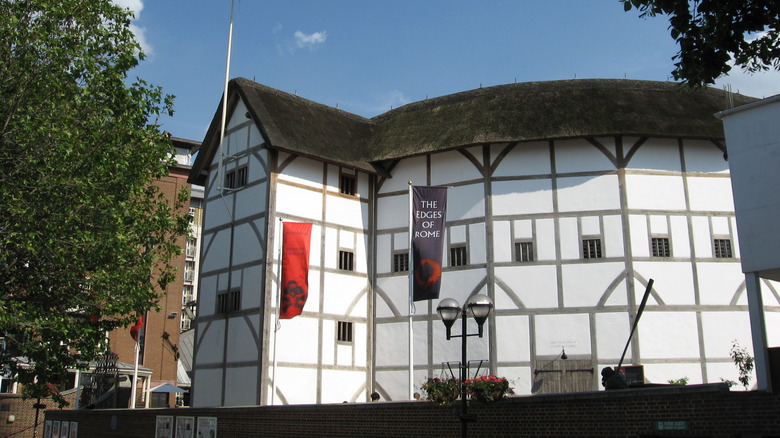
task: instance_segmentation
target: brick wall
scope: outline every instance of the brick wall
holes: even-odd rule
[[[30,399],[23,399],[19,394],[0,394],[0,437],[27,438],[33,436],[33,429],[35,422],[35,416],[36,410],[32,407],[38,400]],[[42,409],[39,414],[37,433],[37,437],[43,437],[43,430],[44,412]],[[69,403],[73,406],[75,399],[75,391],[67,391],[62,394]],[[50,408],[57,406],[51,399],[44,399],[40,402]],[[11,422],[9,416],[13,416],[15,421]]]
[[[586,436],[609,437],[763,437],[780,436],[780,396],[761,392],[731,392],[723,385],[692,385],[586,393],[515,397],[489,404],[472,403],[468,413],[475,415],[478,421],[469,424],[469,435],[475,437],[581,437]],[[217,417],[219,438],[266,437],[457,437],[461,435],[461,423],[454,413],[461,405],[439,406],[426,402],[378,402],[347,404],[278,406],[231,408],[198,408],[86,411],[46,410],[46,420],[75,421],[79,423],[79,437],[141,438],[155,436],[155,422],[158,415],[205,417]],[[686,430],[658,430],[670,427]]]

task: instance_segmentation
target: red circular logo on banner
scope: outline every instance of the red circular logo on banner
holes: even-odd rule
[[[435,261],[431,259],[422,259],[415,270],[415,280],[418,285],[427,288],[433,286],[441,277],[441,266]]]

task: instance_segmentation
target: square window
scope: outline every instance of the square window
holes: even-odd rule
[[[352,343],[353,341],[353,323],[345,321],[338,321],[337,326],[337,342]]]
[[[393,272],[409,272],[409,256],[408,251],[404,253],[395,253],[393,256]]]
[[[195,273],[195,262],[193,261],[186,261],[185,263],[184,276],[184,281],[190,282],[194,281]]]
[[[467,255],[467,250],[466,246],[460,246],[456,247],[450,247],[450,266],[464,266],[468,264]]]
[[[186,257],[190,258],[194,258],[196,256],[197,252],[197,239],[193,237],[188,237],[186,241]]]
[[[231,171],[226,173],[225,178],[224,187],[228,189],[232,189],[235,188],[236,182],[236,173],[235,171]]]
[[[338,268],[342,270],[354,271],[354,253],[350,251],[340,250],[339,253],[339,263]]]
[[[247,166],[243,166],[237,169],[236,180],[236,188],[244,187],[247,183],[248,177],[248,170]]]
[[[235,311],[240,310],[240,289],[233,289],[235,290],[219,292],[216,297],[217,298],[216,313],[226,313]]]
[[[350,175],[342,174],[340,180],[340,193],[350,195],[356,195],[356,175]]]
[[[515,261],[520,262],[530,262],[534,261],[534,251],[533,242],[529,241],[525,241],[523,242],[515,242]]]
[[[654,237],[651,239],[652,255],[654,257],[670,257],[671,255],[670,251],[669,238],[663,237]]]
[[[583,258],[585,259],[602,258],[601,239],[582,239]]]
[[[732,258],[733,256],[731,244],[731,239],[714,239],[714,253],[716,258]]]

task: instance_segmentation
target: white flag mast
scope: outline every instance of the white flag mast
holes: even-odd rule
[[[413,317],[415,310],[413,295],[413,289],[414,269],[412,245],[413,229],[413,197],[412,190],[413,184],[411,180],[408,183],[408,199],[409,205],[408,228],[409,239],[408,240],[408,267],[409,279],[408,283],[409,303],[408,334],[409,332],[408,346],[409,368],[408,374],[409,400],[414,400],[414,363],[413,326]]]
[[[224,154],[223,145],[225,133],[227,112],[228,88],[232,47],[233,20],[234,6],[235,0],[231,0],[227,54],[225,73],[223,97],[222,102],[221,125],[220,130],[218,151],[219,156],[217,178],[216,185],[219,189],[220,194],[222,194],[224,187],[223,188],[224,183],[222,174],[223,170],[223,158]]]

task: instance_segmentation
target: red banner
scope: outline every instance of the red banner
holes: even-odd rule
[[[136,324],[130,329],[130,334],[134,341],[138,342],[139,334],[144,325],[143,316],[141,315],[138,319]]]
[[[279,319],[290,319],[301,314],[308,295],[308,272],[312,223],[305,223],[283,222],[283,231],[282,268],[280,308]]]

